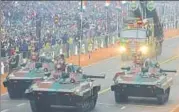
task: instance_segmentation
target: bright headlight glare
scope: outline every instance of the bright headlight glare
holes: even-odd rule
[[[80,88],[77,88],[74,92],[74,94],[79,95],[80,95]]]
[[[140,49],[140,51],[144,54],[146,54],[148,51],[148,47],[146,46],[142,46]]]
[[[127,49],[123,46],[122,46],[119,48],[120,52],[125,52],[126,50]]]
[[[76,89],[75,92],[78,93],[80,92],[80,89]]]

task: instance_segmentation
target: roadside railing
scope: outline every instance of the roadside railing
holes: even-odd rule
[[[119,40],[117,36],[112,36],[109,38],[102,37],[98,37],[92,38],[84,39],[81,41],[81,45],[79,49],[79,42],[77,42],[73,40],[69,43],[69,42],[65,44],[60,44],[62,45],[57,44],[53,46],[52,47],[47,49],[45,48],[41,49],[40,52],[47,52],[51,51],[53,55],[55,55],[64,54],[67,58],[71,56],[82,54],[86,54],[102,48],[105,48],[116,43]],[[80,49],[80,53],[79,51]]]

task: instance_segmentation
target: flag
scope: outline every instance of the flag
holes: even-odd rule
[[[117,7],[121,7],[121,1],[116,1],[117,3]]]
[[[110,0],[106,0],[105,6],[109,6],[110,4]]]
[[[121,1],[116,1],[116,5],[117,5],[116,7],[120,12],[121,8]]]
[[[82,8],[85,9],[86,9],[87,4],[87,0],[83,0],[82,3]]]

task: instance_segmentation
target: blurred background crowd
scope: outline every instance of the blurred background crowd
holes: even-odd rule
[[[29,50],[30,44],[32,40],[40,42],[36,45],[36,49],[40,48],[44,45],[48,43],[53,44],[57,43],[62,44],[68,43],[72,40],[77,41],[82,37],[82,39],[95,38],[103,36],[104,38],[107,37],[109,38],[110,35],[115,35],[119,36],[119,32],[122,27],[122,20],[129,15],[129,4],[122,3],[121,1],[84,1],[82,7],[80,1],[5,1],[1,1],[0,5],[1,11],[2,11],[0,15],[1,19],[1,33],[2,31],[1,40],[1,55],[4,56],[13,54],[10,52],[12,48],[20,51],[24,51]],[[177,19],[173,20],[175,16],[179,13],[175,10],[179,8],[176,2],[172,2],[172,4],[169,2],[163,2],[157,3],[156,9],[158,9],[160,20],[165,23],[165,27],[171,26],[173,28],[176,23]]]
[[[70,38],[74,40],[79,40],[81,32],[81,17],[82,15],[83,38],[93,38],[98,37],[102,35],[106,35],[108,33],[117,33],[117,13],[116,6],[119,4],[115,1],[111,1],[109,7],[105,7],[106,3],[105,1],[96,1],[84,2],[82,7],[83,11],[81,13],[80,1],[46,1],[42,2],[38,1],[13,1],[9,2],[2,2],[1,6],[3,10],[2,27],[3,34],[2,37],[2,49],[9,49],[6,47],[19,47],[19,50],[26,50],[25,43],[28,45],[30,41],[35,40],[39,41],[39,38],[42,44],[46,43],[50,41],[52,45],[56,42],[67,43]]]

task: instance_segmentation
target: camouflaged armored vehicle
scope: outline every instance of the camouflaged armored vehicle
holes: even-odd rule
[[[146,61],[143,67],[137,66],[139,67],[128,67],[122,68],[122,71],[117,73],[116,74],[113,80],[114,80],[114,84],[111,86],[111,90],[114,91],[115,99],[116,102],[118,103],[127,101],[129,96],[136,97],[153,97],[157,98],[159,104],[163,104],[168,101],[169,96],[170,92],[170,88],[172,84],[172,80],[173,81],[171,77],[167,76],[166,72],[177,72],[174,70],[166,70],[160,69],[159,64],[157,63],[153,63],[153,65],[149,67],[150,66],[146,67]]]
[[[83,112],[94,109],[95,107],[98,96],[98,92],[100,91],[100,85],[95,85],[92,79],[90,78],[105,78],[105,76],[90,76],[83,74],[81,68],[75,65],[68,65],[66,70],[68,71],[64,72],[59,72],[59,74],[60,74],[58,79],[51,77],[50,77],[43,81],[40,81],[32,85],[26,92],[27,97],[30,101],[32,112],[50,112],[57,109],[58,111],[61,110],[66,110],[71,109],[75,110],[79,112]]]
[[[48,73],[54,69],[54,65],[52,61],[44,58],[40,58],[40,61],[28,61],[27,64],[23,67],[19,69],[16,69],[11,73],[7,76],[3,83],[4,87],[7,87],[8,92],[9,96],[11,99],[16,98],[22,98],[24,95],[25,91],[34,81],[38,79],[42,79],[45,76],[49,76],[50,74]]]

